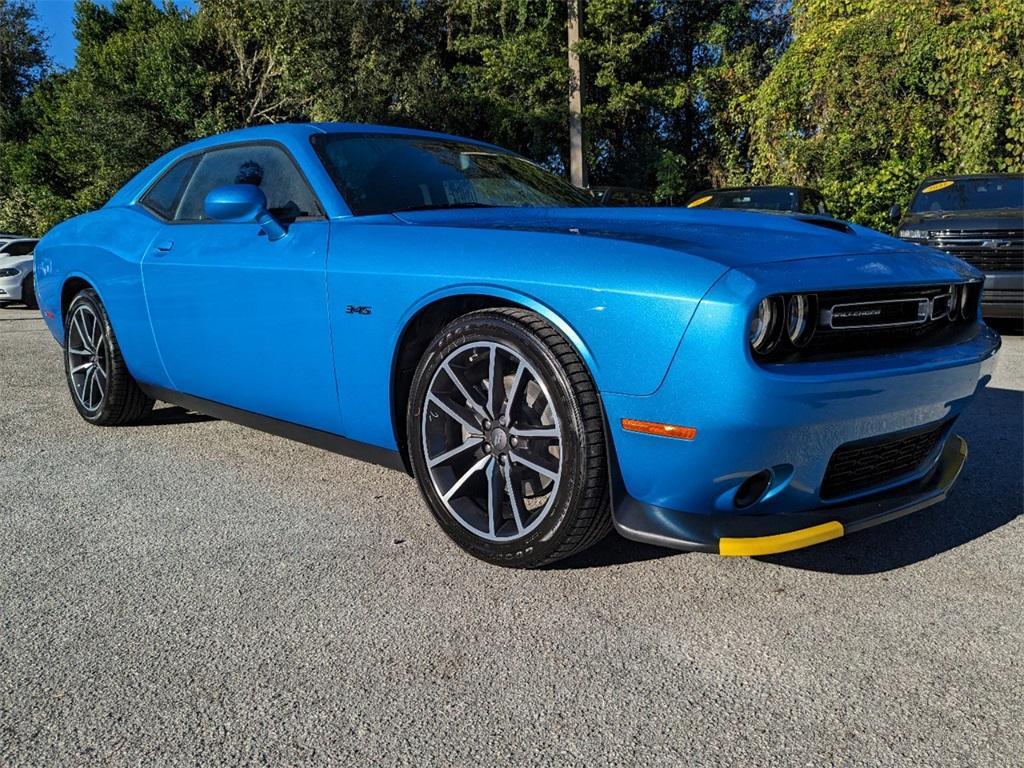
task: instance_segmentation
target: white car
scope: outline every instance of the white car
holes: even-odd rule
[[[37,306],[34,284],[34,250],[38,240],[31,238],[17,238],[0,242],[0,307],[19,302],[34,310]]]

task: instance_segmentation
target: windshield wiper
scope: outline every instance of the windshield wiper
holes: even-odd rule
[[[471,209],[474,208],[498,208],[507,206],[503,206],[474,202],[464,202],[466,203],[444,204],[428,204],[406,207],[393,210],[391,213],[409,212],[431,210]]]

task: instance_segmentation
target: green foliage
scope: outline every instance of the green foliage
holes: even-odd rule
[[[566,0],[199,0],[197,12],[182,11],[170,0],[76,0],[77,62],[67,72],[50,72],[30,8],[19,0],[0,0],[0,228],[41,232],[62,218],[99,206],[132,174],[168,149],[202,135],[265,122],[320,120],[391,123],[461,133],[511,147],[563,173],[567,165],[569,73]],[[651,188],[661,200],[678,202],[696,188],[727,183],[773,182],[818,185],[839,214],[879,227],[891,202],[904,202],[922,175],[960,171],[1021,170],[1024,163],[1024,0],[586,0],[579,52],[583,60],[584,128],[591,183]]]
[[[29,6],[18,0],[0,0],[0,121],[17,107],[23,97],[34,86],[48,63],[44,45],[44,38],[32,25],[33,13]]]
[[[1024,2],[1020,0],[903,0],[861,0],[838,3],[828,0],[798,0],[794,4],[794,41],[753,98],[753,179],[758,182],[803,183],[820,188],[837,214],[877,228],[886,227],[885,214],[892,203],[906,204],[916,184],[924,175],[1024,170]]]

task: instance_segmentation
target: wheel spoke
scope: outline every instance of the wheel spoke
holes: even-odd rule
[[[86,356],[92,354],[88,351],[83,349],[74,349],[69,347],[68,352],[70,354],[78,356]]]
[[[102,375],[104,382],[108,381],[108,376],[102,365],[96,364],[96,375]]]
[[[100,342],[102,341],[102,329],[100,325],[98,317],[95,315],[91,315],[92,333],[91,341],[93,350],[98,350]]]
[[[71,369],[71,374],[74,374],[82,370],[87,369],[95,364],[91,361],[84,363],[79,365]]]
[[[506,394],[506,400],[504,410],[504,415],[508,423],[512,422],[511,415],[512,407],[524,373],[526,368],[525,364],[520,360],[515,374],[509,390]]]
[[[104,384],[100,382],[99,375],[101,369],[98,364],[93,375],[93,382],[98,395],[96,402],[99,403],[103,400],[105,393],[105,388]]]
[[[487,480],[487,505],[489,533],[493,537],[499,529],[502,521],[502,478],[497,462],[493,457],[489,457],[490,461],[486,468]]]
[[[466,400],[470,408],[482,419],[486,416],[484,409],[469,392],[462,382],[451,368],[448,363],[444,363],[442,367],[449,379],[453,382],[460,393]]]
[[[457,408],[444,402],[432,392],[428,394],[427,400],[435,404],[448,415],[460,423],[468,430],[471,435],[478,436],[483,436],[479,426],[471,422],[471,414],[463,415],[457,412]]]
[[[89,341],[85,333],[81,324],[81,313],[77,313],[72,320],[72,325],[78,334],[80,343],[81,343],[87,354],[91,354],[93,350],[90,346]]]
[[[524,429],[516,428],[510,429],[510,434],[516,437],[535,438],[550,438],[560,440],[561,433],[559,427],[551,426],[552,427],[529,428]]]
[[[488,414],[495,414],[496,371],[497,367],[497,348],[494,344],[490,345],[488,371],[487,394],[488,398],[487,405]]]
[[[82,386],[82,400],[84,405],[88,408],[93,408],[92,403],[91,384],[93,376],[93,369],[91,366],[86,372]]]
[[[552,480],[556,480],[559,476],[558,472],[549,469],[524,457],[516,452],[510,453],[512,461],[528,468],[539,474]]]
[[[449,501],[454,495],[466,482],[472,476],[492,460],[491,456],[486,455],[470,467],[442,497],[445,502]]]
[[[462,444],[435,457],[428,459],[428,467],[432,468],[448,461],[454,457],[473,447],[480,445],[483,441],[482,436],[472,436]]]
[[[512,476],[514,469],[507,456],[502,459],[504,464],[505,486],[506,494],[509,500],[511,509],[518,533],[521,534],[524,528],[523,520],[524,516],[521,511],[523,507],[521,495],[521,490],[516,488]]]

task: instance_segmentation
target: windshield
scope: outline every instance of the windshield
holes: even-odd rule
[[[911,213],[921,213],[970,210],[1024,209],[1024,177],[978,178],[927,182],[917,193],[911,205]]]
[[[799,212],[828,215],[824,202],[817,193],[808,190],[803,196],[800,189],[792,188],[778,188],[766,187],[731,190],[719,190],[703,194],[689,203],[688,207],[699,207],[734,209],[744,209]]]
[[[439,138],[374,134],[328,134],[313,137],[314,146],[349,207],[356,216],[418,210],[491,207],[579,207],[596,205],[592,197],[529,161],[511,153],[466,142]]]
[[[31,254],[34,250],[36,242],[34,239],[29,241],[15,241],[7,243],[6,245],[0,244],[0,256],[21,256]]]

